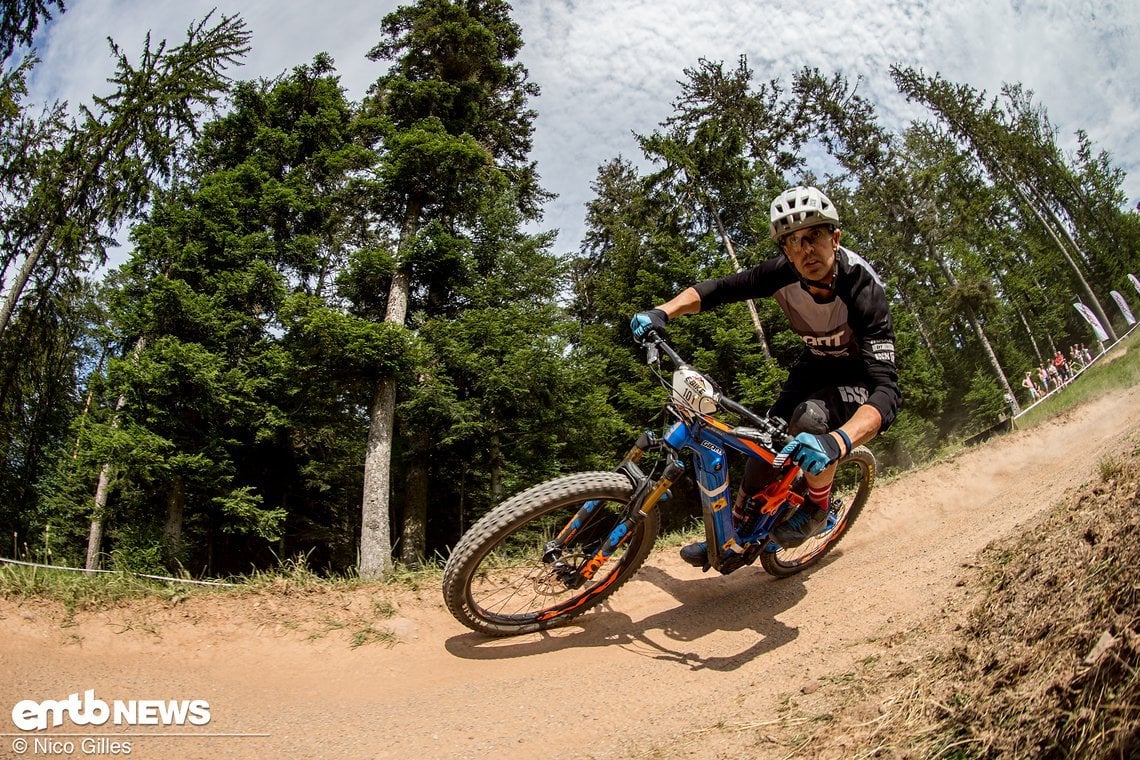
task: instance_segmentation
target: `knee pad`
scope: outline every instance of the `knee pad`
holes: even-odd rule
[[[793,412],[788,428],[789,432],[793,436],[803,432],[819,435],[829,432],[829,415],[826,407],[818,399],[808,399],[797,406]]]

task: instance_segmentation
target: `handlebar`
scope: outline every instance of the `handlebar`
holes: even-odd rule
[[[736,427],[733,433],[743,438],[761,438],[769,435],[774,439],[789,440],[786,428],[786,422],[781,419],[758,415],[739,403],[717,391],[715,400],[720,407],[735,414],[758,428]],[[646,348],[648,362],[654,364],[657,360],[656,351],[666,354],[677,368],[690,366],[665,340],[656,329],[650,328],[641,339],[634,339]]]

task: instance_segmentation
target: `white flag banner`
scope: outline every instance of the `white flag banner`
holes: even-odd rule
[[[1125,318],[1128,325],[1134,325],[1136,321],[1127,303],[1122,294],[1115,290],[1110,292],[1110,294],[1121,310]]]
[[[1077,302],[1074,306],[1090,325],[1099,340],[1102,342],[1108,341],[1108,335],[1092,310],[1082,303]]]
[[[1130,281],[1140,295],[1140,280],[1133,274],[1128,274],[1127,276]]]

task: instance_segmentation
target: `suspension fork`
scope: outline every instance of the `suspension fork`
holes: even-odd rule
[[[648,448],[661,448],[661,443],[650,433],[644,433],[616,469],[629,477],[635,488],[627,513],[613,529],[593,555],[578,570],[564,574],[563,580],[569,588],[577,588],[589,581],[624,542],[657,504],[668,489],[686,471],[683,463],[675,458],[668,463],[661,477],[654,482],[642,472],[637,463]],[[594,500],[584,504],[556,539],[547,544],[543,560],[550,562],[557,560],[560,550],[577,532],[601,502]]]
[[[601,502],[600,500],[591,500],[586,502],[563,528],[558,535],[545,545],[544,561],[551,562],[557,559],[557,552],[567,545],[587,523],[590,517]],[[660,448],[661,443],[651,431],[644,431],[615,469],[629,477],[636,489],[640,487],[647,478],[636,465],[650,448]]]
[[[684,472],[684,466],[680,461],[674,460],[667,465],[661,478],[654,483],[646,478],[641,489],[641,499],[639,503],[637,491],[631,504],[640,504],[635,511],[625,517],[616,525],[607,538],[591,558],[579,570],[577,574],[583,582],[590,580],[657,504],[664,493]]]

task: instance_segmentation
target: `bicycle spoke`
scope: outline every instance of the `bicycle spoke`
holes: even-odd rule
[[[796,547],[786,548],[780,547],[763,555],[762,560],[767,571],[781,577],[793,574],[819,560],[842,538],[850,523],[857,515],[868,497],[873,479],[873,459],[868,451],[860,456],[841,462],[832,490],[827,528]]]
[[[591,518],[553,560],[549,555],[550,542],[575,514],[582,503],[567,505],[540,516],[502,537],[498,545],[481,560],[471,578],[468,593],[471,604],[485,617],[504,621],[530,619],[589,595],[596,589],[604,587],[611,575],[621,567],[626,547],[620,547],[594,578],[578,586],[576,570],[589,559],[622,516],[624,505],[619,502],[593,501]]]

